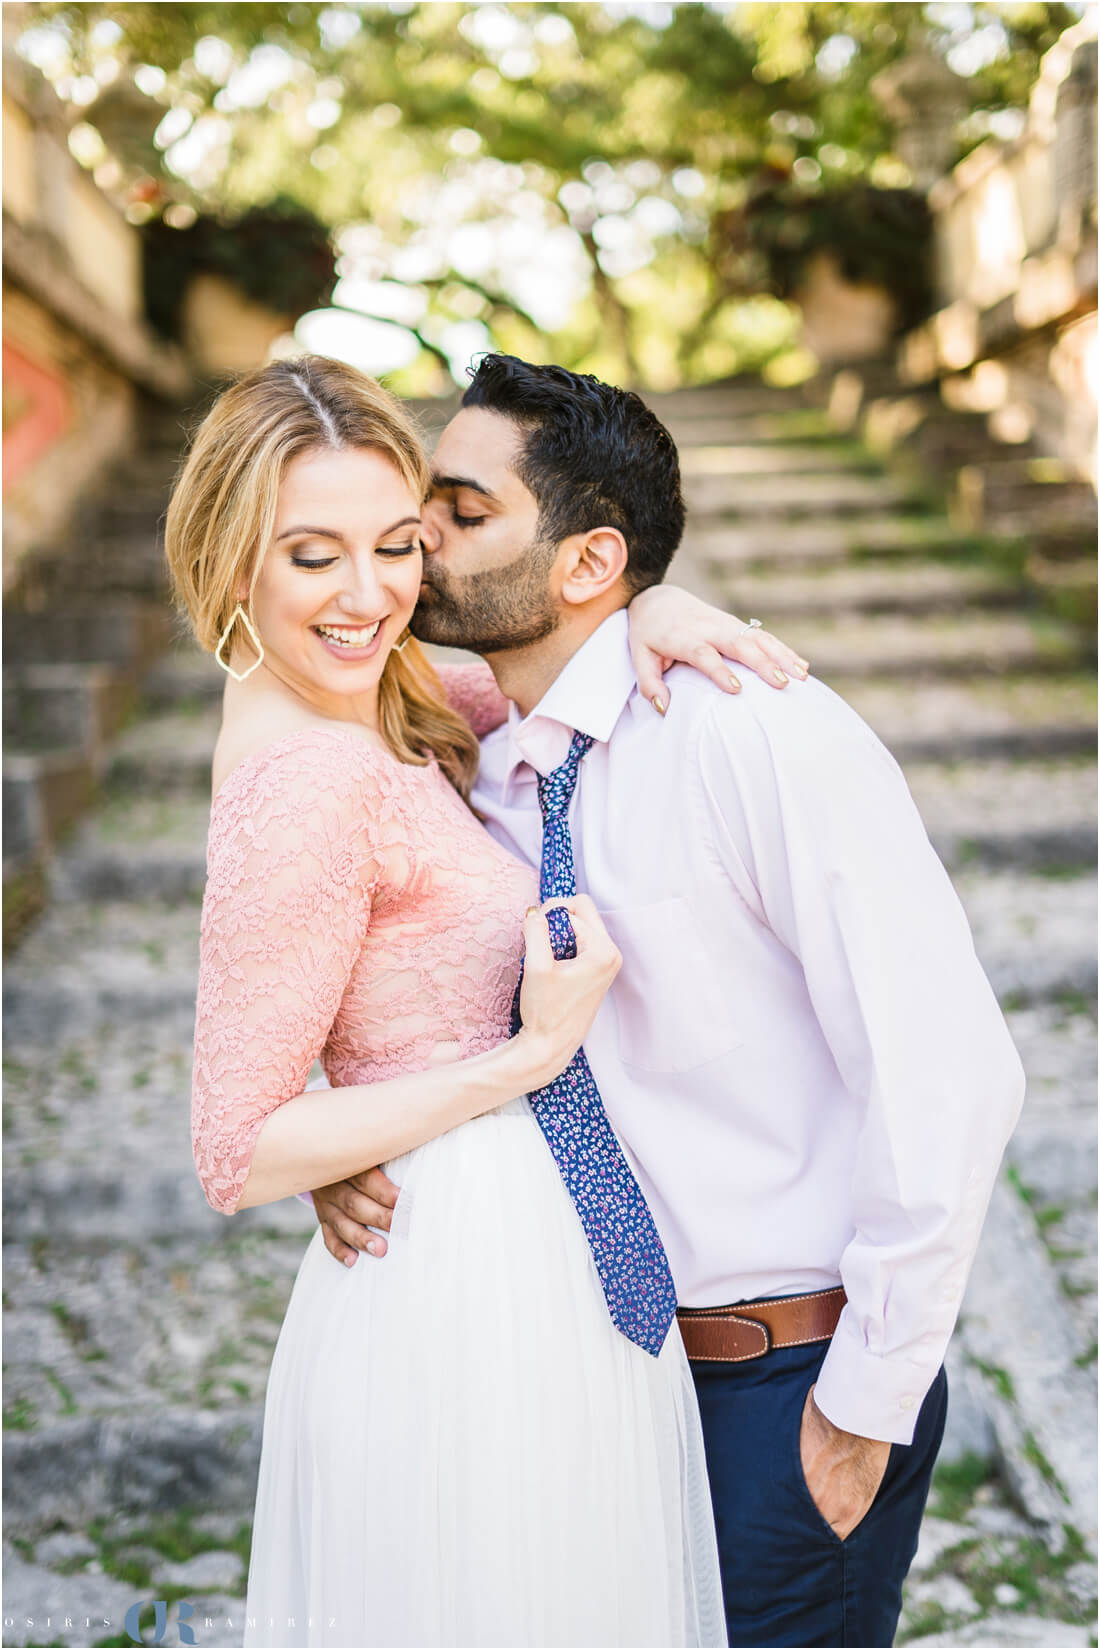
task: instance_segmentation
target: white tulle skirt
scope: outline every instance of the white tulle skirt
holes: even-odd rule
[[[328,1254],[318,1228],[305,1252],[276,1347],[268,1385],[247,1600],[245,1646],[715,1646],[727,1644],[718,1563],[698,1412],[689,1368],[676,1326],[656,1360],[614,1330],[577,1216],[526,1100],[519,1099],[440,1138],[387,1166],[402,1189],[384,1259],[361,1255],[350,1269]]]

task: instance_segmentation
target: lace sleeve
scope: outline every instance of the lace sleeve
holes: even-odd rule
[[[499,727],[507,720],[509,703],[497,686],[491,669],[483,660],[466,664],[437,664],[433,661],[447,700],[453,710],[467,721],[475,734],[480,738]]]
[[[374,755],[367,747],[349,754],[347,739],[320,742],[306,732],[243,764],[230,775],[213,806],[207,858],[207,883],[202,914],[191,1121],[194,1162],[208,1202],[221,1213],[234,1213],[248,1175],[255,1139],[265,1118],[279,1105],[303,1092],[312,1062],[324,1047],[368,928],[371,900],[380,872],[371,845],[371,812],[362,761]]]

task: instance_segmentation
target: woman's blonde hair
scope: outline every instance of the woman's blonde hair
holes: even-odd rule
[[[276,362],[250,373],[222,393],[201,424],[173,492],[166,519],[166,553],[174,593],[203,649],[214,651],[236,607],[241,580],[249,578],[250,598],[274,532],[279,488],[289,462],[312,450],[370,449],[391,461],[419,502],[426,495],[429,472],[423,448],[411,417],[381,385],[343,362],[314,355]],[[446,703],[436,674],[419,644],[410,637],[399,652],[391,649],[379,686],[380,731],[399,760],[424,766],[433,756],[459,792],[467,799],[477,770],[479,746],[470,728]]]

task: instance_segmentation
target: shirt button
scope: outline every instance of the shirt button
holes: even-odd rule
[[[915,1400],[913,1394],[904,1394],[899,1401],[899,1408],[904,1411],[910,1410],[914,1406]]]

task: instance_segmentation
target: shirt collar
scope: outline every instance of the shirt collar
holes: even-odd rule
[[[625,608],[611,614],[574,654],[531,712],[523,718],[514,703],[510,706],[508,722],[508,763],[504,783],[506,793],[518,767],[525,763],[545,777],[566,758],[574,729],[590,735],[598,742],[607,742],[637,682],[628,646],[629,624]]]

